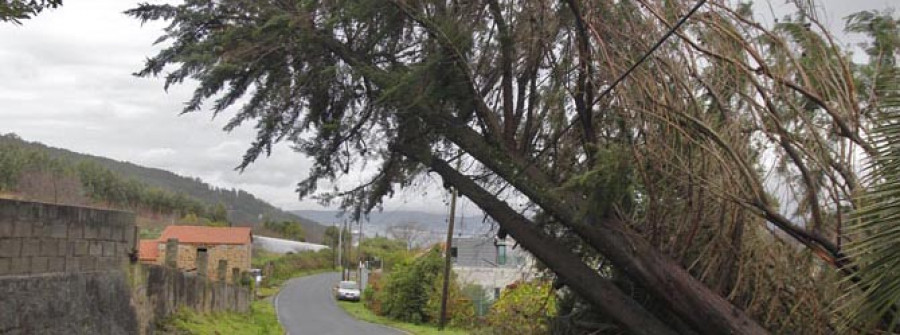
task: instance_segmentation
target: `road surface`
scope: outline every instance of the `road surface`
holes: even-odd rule
[[[332,287],[338,282],[340,277],[339,273],[328,273],[293,279],[285,283],[274,301],[279,321],[289,335],[352,335],[356,334],[365,335],[400,335],[404,333],[391,328],[357,320],[337,306],[332,293]]]

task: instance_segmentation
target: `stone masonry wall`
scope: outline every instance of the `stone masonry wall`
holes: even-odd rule
[[[133,214],[125,212],[0,199],[0,312],[0,334],[135,334],[138,330],[136,314],[131,306],[130,289],[125,269],[133,251],[136,233]]]
[[[128,262],[130,253],[135,249],[136,231],[133,214],[125,212],[0,199],[0,276],[58,273],[71,273],[110,270],[120,268]]]
[[[207,279],[215,281],[218,280],[217,273],[218,264],[220,260],[227,260],[226,281],[233,282],[232,273],[232,268],[238,268],[241,273],[251,270],[251,247],[248,245],[206,245],[208,258],[207,267]],[[179,244],[176,260],[177,268],[190,271],[200,271],[197,268],[197,250],[200,245],[184,244]],[[156,263],[163,266],[166,258],[165,242],[159,242],[159,252]]]
[[[213,282],[204,278],[198,277],[196,273],[187,273],[163,266],[150,264],[138,264],[132,270],[136,272],[132,275],[133,280],[138,281],[132,285],[133,289],[134,305],[140,321],[140,334],[153,334],[155,323],[170,316],[180,308],[188,308],[201,313],[224,311],[248,312],[252,296],[248,288],[221,282]]]

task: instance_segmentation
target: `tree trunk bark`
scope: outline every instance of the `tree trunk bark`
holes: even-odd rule
[[[578,210],[588,205],[575,195],[559,193],[558,188],[544,173],[512,153],[490,146],[480,135],[465,125],[432,113],[418,114],[435,129],[517,189],[562,223],[571,228],[583,239],[614,264],[668,305],[671,310],[702,334],[768,334],[765,330],[743,312],[691,275],[672,259],[662,254],[654,248],[642,237],[631,232],[618,220],[607,220],[599,221],[592,217],[581,217]]]
[[[433,157],[431,153],[425,150],[417,150],[411,146],[400,145],[396,148],[408,157],[425,165],[439,174],[446,183],[454,187],[486,212],[521,245],[550,268],[571,288],[603,312],[619,322],[623,327],[635,334],[677,334],[665,324],[624,293],[611,281],[601,276],[565,247],[539,230],[536,225],[474,182],[451,167],[447,162]]]

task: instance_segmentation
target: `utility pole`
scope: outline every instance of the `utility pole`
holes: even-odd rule
[[[343,268],[342,253],[343,249],[342,240],[343,226],[339,227],[341,228],[338,228],[339,232],[339,236],[337,245],[338,253],[338,265],[340,266],[342,274],[342,281],[343,279]]]
[[[349,264],[352,260],[352,253],[353,235],[349,228],[349,224],[347,220],[344,220],[343,224],[348,233],[348,237],[349,241],[346,245],[347,250],[346,251],[346,255],[342,269],[342,280],[349,280]]]
[[[358,239],[357,244],[358,242],[357,255],[357,265],[356,263],[357,271],[357,281],[361,286],[362,280],[362,270],[361,266],[362,262],[362,253],[363,232],[362,230],[363,226],[363,221],[359,219],[359,228]]]
[[[447,318],[446,314],[450,274],[452,260],[451,255],[453,232],[456,208],[457,196],[457,191],[454,187],[451,191],[451,197],[450,212],[446,242],[445,257],[445,264],[443,276],[443,281],[441,302],[440,313],[439,330],[443,330],[446,324]],[[457,161],[456,169],[459,170],[460,166],[461,156]]]

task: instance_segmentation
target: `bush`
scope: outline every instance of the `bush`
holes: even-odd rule
[[[424,255],[417,258],[410,263],[404,262],[395,266],[393,271],[386,277],[382,290],[376,293],[375,297],[381,304],[381,311],[383,315],[396,320],[413,323],[426,323],[431,319],[426,310],[429,296],[435,283],[439,278],[443,264],[440,248],[433,248]]]
[[[502,294],[500,298],[494,303],[487,318],[488,324],[492,332],[496,334],[550,334],[549,321],[556,313],[556,296],[549,282],[521,282],[510,285]]]
[[[448,326],[452,327],[469,329],[474,326],[476,320],[474,306],[472,302],[462,291],[456,277],[455,273],[451,272],[450,280],[451,280],[448,290],[447,307],[447,314]],[[440,309],[443,281],[440,275],[434,282],[430,292],[426,310],[430,320],[435,324],[439,324],[440,314]]]
[[[370,279],[369,283],[370,287],[364,297],[366,307],[375,313],[395,320],[417,324],[426,323],[437,324],[439,321],[440,305],[443,281],[442,277],[444,261],[440,248],[433,248],[420,257],[395,264],[392,272],[383,278]],[[474,309],[470,299],[463,294],[454,274],[452,275],[448,295],[448,325],[452,327],[468,328],[474,324]]]
[[[296,276],[302,272],[330,268],[333,264],[333,252],[329,249],[324,249],[316,252],[310,251],[306,251],[294,254],[288,254],[271,260],[263,267],[268,271],[266,280],[264,284],[269,287],[277,285],[286,280]]]

